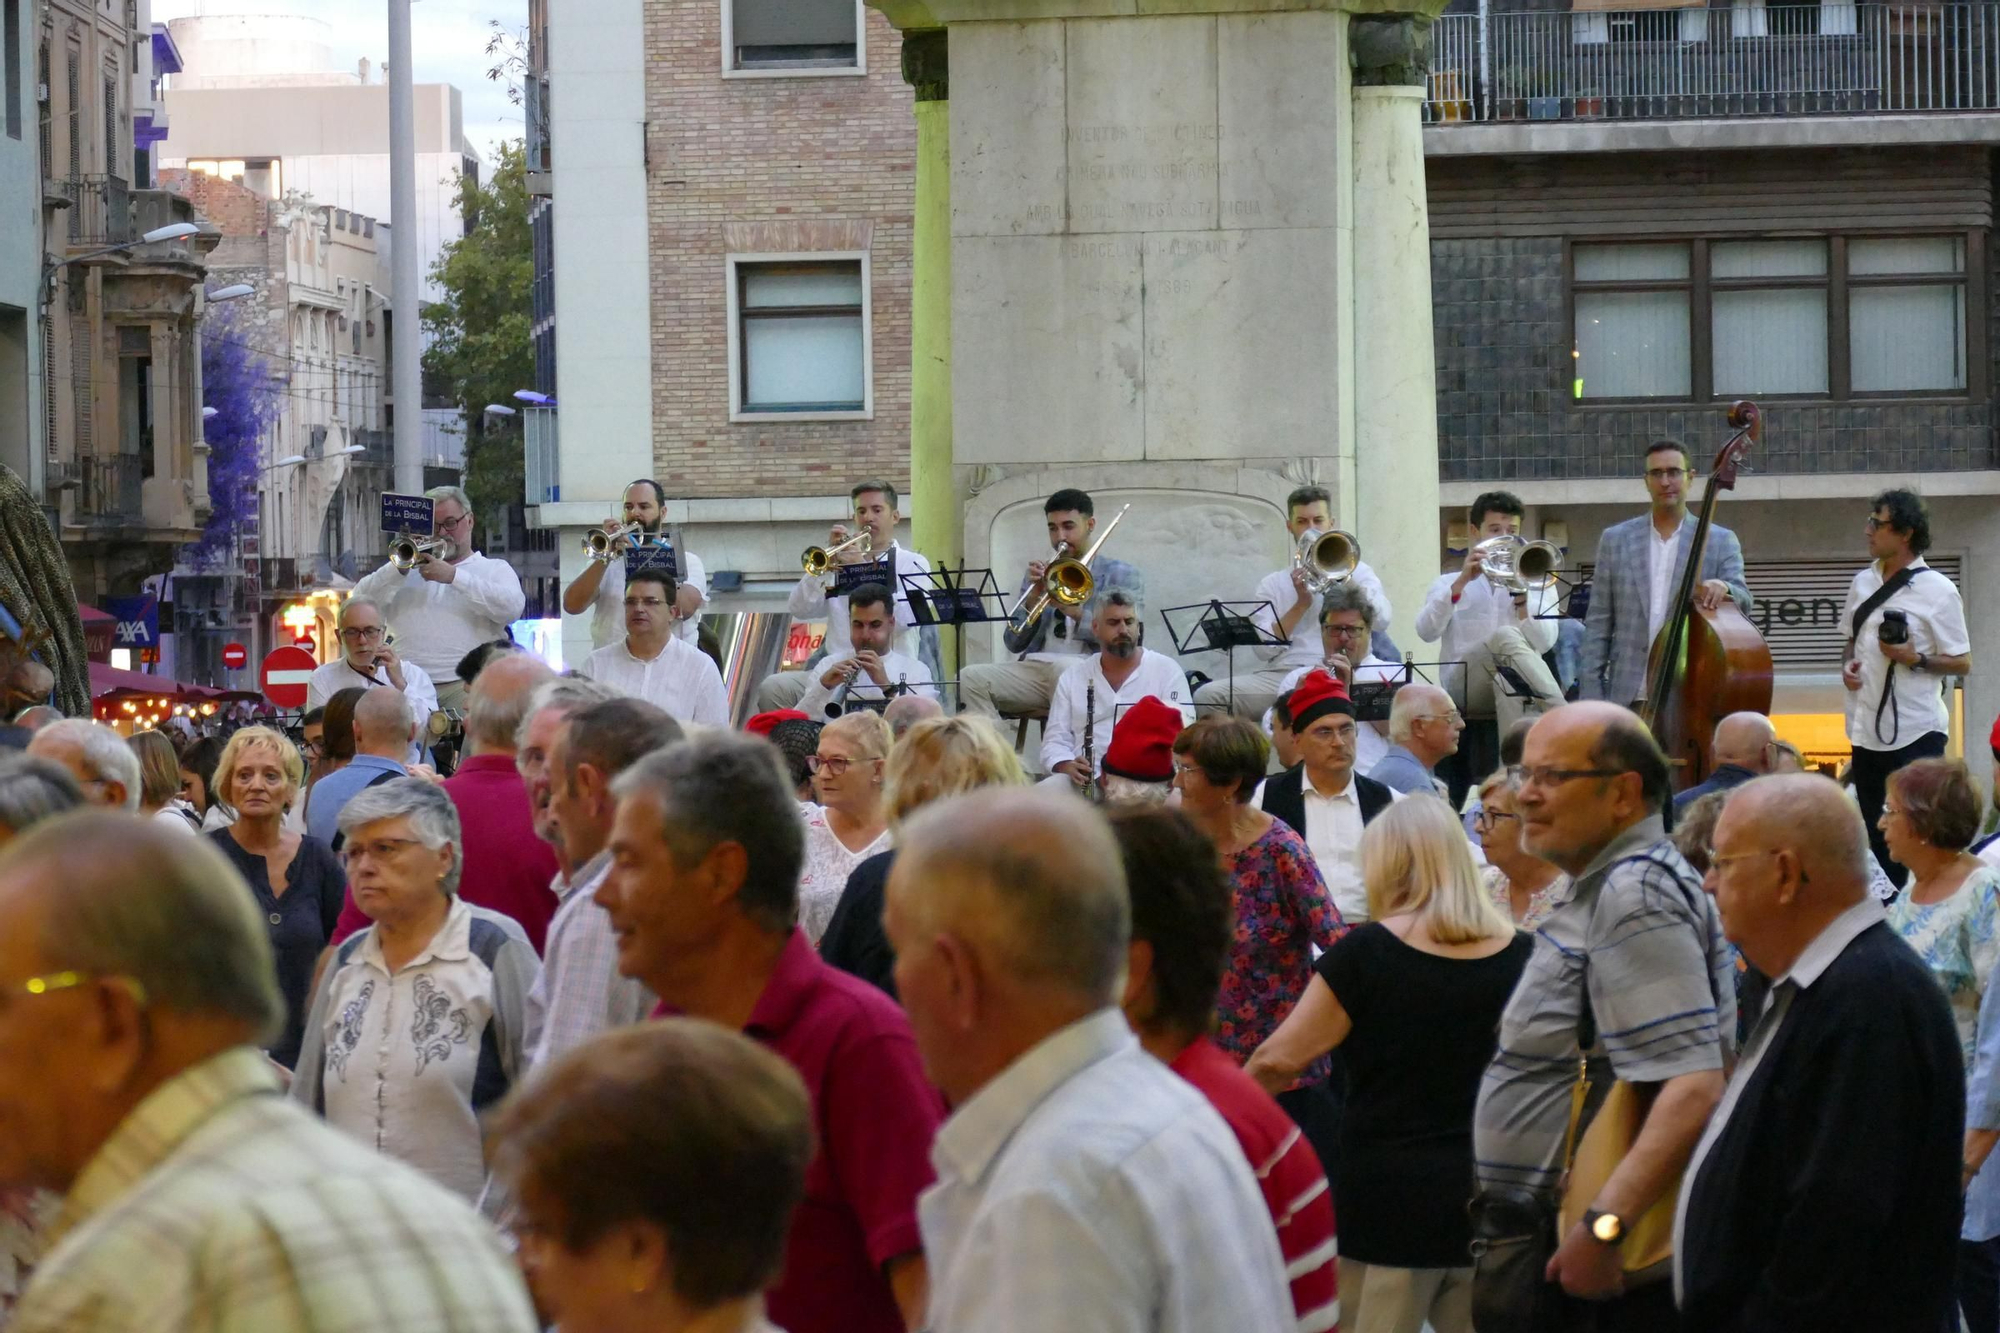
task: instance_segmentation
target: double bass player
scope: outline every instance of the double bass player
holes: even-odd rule
[[[1651,503],[1649,514],[1620,522],[1605,530],[1599,542],[1580,662],[1580,697],[1631,705],[1643,702],[1648,688],[1648,656],[1661,627],[1668,620],[1694,535],[1697,521],[1688,513],[1687,494],[1692,474],[1686,449],[1675,441],[1654,442],[1645,455],[1645,480]],[[1697,608],[1712,609],[1729,599],[1747,615],[1752,605],[1738,538],[1728,528],[1711,524],[1694,598]]]

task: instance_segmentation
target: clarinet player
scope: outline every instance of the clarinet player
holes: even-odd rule
[[[1040,756],[1048,777],[1043,784],[1087,789],[1095,778],[1119,711],[1149,695],[1180,709],[1184,722],[1193,722],[1194,714],[1185,675],[1175,658],[1140,647],[1138,639],[1144,612],[1141,594],[1127,587],[1100,587],[1088,605],[1092,637],[1102,648],[1071,665],[1057,682],[1051,701]],[[1087,764],[1083,757],[1083,743],[1087,732],[1093,736],[1095,753]]]

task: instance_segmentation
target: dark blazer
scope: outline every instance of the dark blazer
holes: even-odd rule
[[[1868,1330],[1872,1333],[1932,1333],[1943,1325],[1952,1296],[1961,1210],[1960,1173],[1965,1097],[1961,1047],[1944,993],[1917,955],[1882,921],[1863,929],[1813,983],[1798,993],[1689,1186],[1682,1240],[1682,1327],[1692,1333],[1792,1333],[1818,1329]]]
[[[1706,795],[1717,792],[1728,792],[1758,776],[1750,770],[1734,764],[1725,764],[1717,767],[1706,780],[1675,795],[1673,799],[1673,808],[1676,816],[1684,813],[1689,806]]]
[[[1299,765],[1266,780],[1261,805],[1264,811],[1282,820],[1303,839],[1307,836],[1303,796],[1304,764]],[[1365,826],[1392,803],[1395,794],[1387,786],[1356,773],[1350,779],[1356,785],[1357,799]]]

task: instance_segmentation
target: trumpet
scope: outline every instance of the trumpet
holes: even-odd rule
[[[582,540],[583,549],[592,561],[606,564],[612,557],[613,548],[619,541],[638,537],[643,533],[644,525],[635,521],[612,530],[594,529],[586,533]]]
[[[1339,530],[1324,532],[1310,529],[1300,536],[1294,551],[1294,568],[1305,570],[1308,587],[1315,593],[1322,594],[1331,588],[1347,581],[1353,574],[1359,562],[1359,542],[1352,534]]]
[[[872,555],[872,536],[866,528],[830,548],[809,545],[802,554],[801,565],[806,574],[816,577],[824,577],[834,565],[834,557],[859,544],[859,555],[865,558]]]
[[[1017,637],[1029,632],[1054,601],[1069,607],[1081,606],[1094,593],[1095,581],[1088,564],[1130,508],[1128,504],[1123,506],[1080,556],[1070,554],[1071,548],[1067,542],[1057,549],[1061,553],[1046,567],[1041,583],[1024,594],[1010,616],[1008,630]]]
[[[407,573],[415,567],[421,557],[439,549],[443,544],[441,539],[434,537],[415,537],[405,534],[393,539],[390,548],[390,563],[397,573]]]
[[[1473,551],[1483,558],[1482,573],[1495,585],[1511,592],[1524,592],[1543,589],[1552,582],[1561,560],[1561,551],[1554,544],[1544,540],[1529,541],[1518,535],[1503,535],[1485,539],[1474,546]]]

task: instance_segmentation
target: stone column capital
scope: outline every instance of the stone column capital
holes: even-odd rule
[[[941,28],[904,30],[901,57],[901,71],[903,79],[912,86],[917,102],[949,100],[948,30]]]
[[[1349,40],[1355,86],[1405,85],[1424,86],[1430,63],[1433,17],[1422,13],[1357,14],[1350,23]]]

